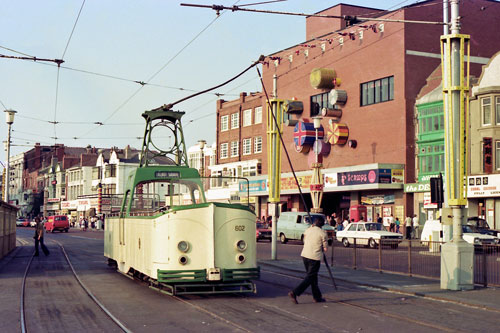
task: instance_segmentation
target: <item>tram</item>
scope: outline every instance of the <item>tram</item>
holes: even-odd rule
[[[188,166],[187,157],[180,119],[184,113],[160,107],[143,113],[146,123],[140,166],[129,175],[127,187],[123,195],[120,213],[107,218],[105,227],[104,254],[110,264],[115,265],[120,272],[138,277],[149,282],[151,287],[171,295],[188,294],[240,292],[257,292],[253,280],[260,278],[260,271],[256,259],[256,215],[248,205],[207,201],[205,191],[213,180],[202,178],[197,170]],[[161,127],[169,129],[176,143],[168,150],[161,150],[153,141],[153,131]],[[153,163],[159,156],[169,159],[169,165],[160,165]]]

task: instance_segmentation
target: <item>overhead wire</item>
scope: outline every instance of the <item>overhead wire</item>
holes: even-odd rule
[[[64,59],[64,57],[66,53],[68,48],[74,32],[80,16],[84,6],[86,0],[83,0],[82,4],[79,11],[76,19],[69,37],[61,59]]]

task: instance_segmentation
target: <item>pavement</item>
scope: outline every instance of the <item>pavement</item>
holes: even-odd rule
[[[419,297],[436,301],[447,302],[478,308],[500,313],[500,288],[492,287],[485,288],[477,286],[472,290],[462,291],[446,290],[440,289],[440,280],[415,277],[405,275],[359,269],[355,269],[339,266],[335,266],[331,268],[336,283],[343,282],[360,286],[373,288],[405,295]],[[301,260],[279,260],[259,260],[258,262],[261,267],[271,267],[295,272],[306,273]],[[319,274],[320,278],[331,279],[323,261],[321,267]]]

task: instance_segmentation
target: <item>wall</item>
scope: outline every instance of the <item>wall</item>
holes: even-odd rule
[[[0,201],[0,259],[2,258],[15,248],[16,244],[16,224],[17,209],[13,206],[9,205],[2,201]]]

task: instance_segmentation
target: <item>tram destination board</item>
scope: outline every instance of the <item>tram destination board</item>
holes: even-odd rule
[[[155,174],[155,178],[179,178],[180,176],[180,172],[176,171],[156,171]]]

